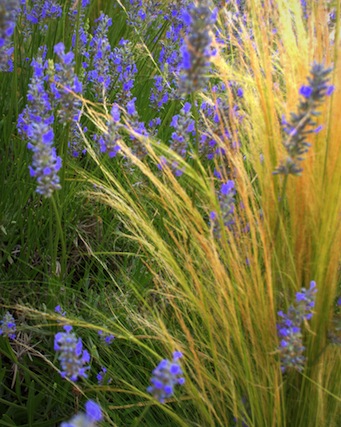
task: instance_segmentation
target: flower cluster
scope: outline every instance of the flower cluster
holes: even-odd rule
[[[23,16],[26,21],[24,31],[28,36],[32,31],[32,25],[38,25],[41,31],[46,32],[47,28],[46,19],[56,19],[62,16],[62,8],[59,3],[55,0],[33,0],[30,2],[30,6],[28,6],[28,1],[22,0],[22,4]]]
[[[27,2],[25,2],[23,10],[24,10],[24,14],[26,19],[33,24],[38,24],[42,21],[49,18],[56,18],[60,17],[62,13],[62,9],[60,5],[54,0],[33,0],[31,8],[27,8]]]
[[[98,384],[101,385],[105,384],[109,384],[113,381],[112,380],[111,378],[107,378],[107,368],[103,367],[102,367],[100,371],[98,373],[96,377],[97,379]]]
[[[101,136],[95,135],[94,139],[97,141],[100,146],[100,151],[103,153],[107,153],[111,159],[112,158],[115,157],[120,149],[119,141],[121,140],[120,129],[120,111],[118,105],[114,104],[111,111],[111,117],[107,124],[107,129]]]
[[[36,178],[38,184],[36,191],[46,197],[51,197],[54,191],[61,188],[58,173],[61,167],[62,162],[53,145],[54,139],[54,133],[52,125],[54,120],[53,112],[49,96],[45,88],[47,63],[45,56],[46,50],[43,49],[41,56],[37,59],[32,61],[33,75],[30,81],[27,98],[28,102],[23,112],[19,115],[18,122],[18,129],[19,133],[29,140],[27,147],[33,152],[33,160],[30,168],[30,175]]]
[[[296,301],[294,305],[290,306],[287,314],[286,314],[279,310],[278,315],[283,319],[277,326],[280,343],[279,350],[281,358],[281,369],[283,373],[289,368],[293,368],[299,371],[302,371],[304,367],[305,358],[303,354],[305,347],[303,346],[301,325],[303,321],[310,320],[313,314],[312,310],[315,304],[315,295],[317,291],[316,287],[316,283],[312,281],[309,289],[302,288],[300,292],[296,293]]]
[[[113,62],[115,69],[115,73],[113,73],[113,78],[115,79],[116,99],[124,108],[127,103],[132,97],[131,91],[134,85],[135,76],[137,69],[132,51],[132,47],[131,43],[127,40],[121,39],[119,43],[118,47],[114,48],[113,53]]]
[[[64,43],[60,42],[54,46],[54,51],[57,55],[60,61],[60,63],[55,64],[55,69],[53,75],[53,82],[51,82],[50,87],[53,96],[56,103],[58,103],[58,115],[60,123],[64,125],[72,121],[78,122],[80,114],[81,101],[74,96],[82,94],[82,85],[74,71],[74,53],[72,52],[65,53],[65,48]]]
[[[171,121],[170,126],[176,130],[171,134],[170,149],[176,153],[183,158],[186,159],[190,142],[191,136],[195,135],[195,123],[191,115],[191,103],[186,102],[181,110],[179,114],[174,115]],[[179,162],[175,161],[172,163],[172,167],[175,171],[175,175],[178,176],[182,175],[183,169],[179,167],[178,163]]]
[[[335,87],[328,84],[328,75],[331,71],[331,68],[325,69],[322,64],[314,63],[311,70],[311,77],[308,78],[309,85],[304,85],[300,88],[299,92],[302,97],[299,104],[297,113],[291,113],[291,118],[289,122],[283,119],[283,130],[288,135],[283,144],[284,148],[287,153],[287,157],[282,162],[273,173],[275,174],[294,175],[300,175],[303,169],[301,168],[300,163],[303,159],[302,155],[307,152],[310,145],[307,140],[307,136],[312,133],[321,131],[321,126],[316,127],[316,123],[314,118],[320,114],[317,109],[327,96],[331,95]]]
[[[146,37],[148,28],[152,25],[161,13],[160,7],[162,3],[161,1],[149,0],[130,0],[130,6],[128,10],[128,15],[127,24],[138,30],[142,37]]]
[[[10,338],[11,339],[15,339],[16,335],[16,324],[13,316],[12,316],[8,311],[0,321],[0,336],[2,335]]]
[[[97,423],[103,420],[103,416],[101,408],[96,402],[90,400],[85,403],[85,413],[80,413],[71,418],[70,420],[61,424],[60,427],[95,427],[98,425]]]
[[[16,20],[18,13],[20,9],[20,4],[19,0],[8,0],[0,2],[0,72],[9,72],[13,71],[13,61],[12,57],[14,50],[12,39],[16,25]]]
[[[173,353],[173,358],[172,362],[167,359],[162,360],[159,364],[153,371],[153,375],[150,380],[152,385],[147,388],[147,391],[152,394],[154,398],[158,400],[160,403],[164,403],[166,399],[172,396],[174,392],[174,388],[176,384],[182,385],[185,381],[181,367],[178,360],[183,356],[181,352],[177,351]]]
[[[64,328],[65,332],[60,332],[55,335],[54,344],[54,350],[59,353],[58,357],[62,367],[61,376],[64,378],[69,378],[75,382],[80,377],[87,377],[86,371],[90,368],[84,365],[90,361],[90,355],[87,350],[83,350],[83,346],[81,338],[77,338],[70,325],[65,325]]]
[[[222,219],[224,226],[230,229],[234,223],[235,201],[235,184],[233,180],[229,180],[221,185],[220,191],[218,196],[219,200],[219,205]],[[221,229],[218,215],[214,210],[210,214],[210,219],[213,226],[213,231],[216,237],[221,238]]]
[[[115,336],[111,334],[106,334],[102,330],[98,331],[98,333],[99,337],[100,335],[101,340],[104,344],[109,345],[114,341],[115,337]]]
[[[179,88],[181,93],[190,93],[201,89],[205,86],[206,78],[210,63],[210,58],[213,52],[211,46],[212,39],[210,34],[217,18],[217,9],[212,10],[212,4],[210,0],[206,0],[197,6],[191,4],[189,8],[183,11],[182,17],[186,30],[187,35],[181,48],[182,59],[180,77]]]
[[[127,119],[129,123],[128,129],[134,131],[130,133],[131,147],[131,151],[133,155],[134,155],[140,159],[144,158],[147,154],[147,150],[144,142],[142,137],[148,137],[149,135],[144,123],[139,120],[139,115],[136,109],[135,105],[136,97],[135,97],[128,101],[126,108],[127,114]]]
[[[179,0],[177,1],[171,1],[167,3],[169,13],[165,16],[168,26],[165,39],[160,42],[162,46],[159,55],[158,62],[162,75],[156,75],[154,78],[154,86],[152,87],[150,99],[153,106],[158,109],[172,99],[178,99],[179,95],[177,92],[179,70],[181,70],[181,65],[182,59],[180,53],[180,47],[183,43],[183,34],[186,30],[182,18],[181,10],[185,9],[188,5],[188,0]]]
[[[99,100],[103,100],[105,96],[111,89],[113,82],[111,69],[113,57],[112,51],[108,36],[108,31],[112,24],[112,19],[102,13],[96,21],[97,27],[89,44],[91,61],[91,65],[87,75],[87,79],[89,83],[92,83],[92,89],[94,93]]]

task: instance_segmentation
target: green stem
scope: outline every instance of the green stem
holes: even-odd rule
[[[277,241],[277,235],[279,230],[280,222],[281,217],[284,206],[284,198],[285,194],[289,175],[285,175],[280,197],[280,201],[278,211],[278,216],[275,228],[274,239],[274,241]]]
[[[61,277],[64,277],[66,270],[66,245],[64,233],[63,231],[61,218],[59,209],[58,208],[54,195],[53,194],[50,200],[51,200],[52,206],[55,214],[57,226],[55,243],[55,247],[53,263],[54,267],[54,273],[56,270],[56,266],[58,251],[58,249],[59,239],[61,243],[62,256],[61,259]]]

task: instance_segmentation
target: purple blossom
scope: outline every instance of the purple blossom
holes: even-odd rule
[[[17,125],[19,134],[29,141],[27,146],[33,153],[33,157],[32,164],[29,168],[31,177],[35,177],[38,185],[36,191],[46,197],[51,197],[54,191],[61,189],[58,173],[62,165],[62,161],[53,145],[54,139],[54,132],[52,126],[54,119],[52,108],[48,93],[45,88],[46,84],[47,76],[45,72],[47,68],[47,62],[45,58],[46,49],[40,49],[41,56],[37,59],[32,61],[33,75],[30,81],[27,99],[27,104],[24,110],[19,116]]]
[[[95,427],[98,425],[97,423],[103,420],[103,416],[101,408],[96,402],[90,400],[85,403],[85,413],[80,413],[71,418],[70,420],[61,424],[60,427]]]
[[[303,159],[303,155],[307,152],[310,146],[307,140],[307,136],[312,133],[316,133],[319,129],[316,125],[315,117],[319,115],[318,108],[325,99],[325,97],[331,95],[335,87],[328,84],[331,68],[325,68],[323,64],[314,63],[311,69],[311,75],[308,79],[309,85],[302,85],[298,93],[304,98],[300,100],[297,113],[291,113],[290,121],[282,120],[283,130],[287,136],[283,143],[284,148],[286,152],[286,157],[281,162],[279,166],[275,169],[274,174],[295,175],[299,175],[303,170],[300,165]]]
[[[0,20],[0,72],[9,72],[13,71],[13,61],[12,57],[14,50],[13,43],[12,39],[16,25],[16,21],[18,14],[20,10],[20,0],[8,0],[4,1],[2,0],[0,6],[1,19]]]
[[[210,0],[206,0],[197,5],[191,4],[187,9],[183,10],[182,15],[183,22],[186,29],[186,36],[180,50],[182,59],[179,72],[180,77],[179,88],[181,93],[191,93],[204,87],[206,83],[206,78],[210,65],[210,57],[212,56],[210,31],[213,29],[217,16],[217,9],[212,9],[213,5]]]
[[[112,24],[112,19],[102,13],[99,18],[95,22],[97,23],[97,27],[95,30],[94,35],[89,44],[90,50],[91,65],[90,66],[86,76],[88,82],[92,84],[92,90],[97,98],[100,100],[111,90],[113,83],[112,67],[113,63],[113,54],[108,36],[108,31]]]
[[[120,144],[121,138],[120,131],[121,133],[120,114],[120,110],[117,104],[114,104],[111,111],[111,116],[110,120],[106,123],[107,129],[102,135],[98,136],[98,135],[94,138],[100,146],[100,151],[103,153],[107,153],[111,158],[115,157],[120,150]]]
[[[11,339],[15,339],[16,337],[16,324],[13,316],[8,312],[7,312],[0,321],[0,336],[3,336],[7,337]]]
[[[153,374],[150,381],[152,385],[147,388],[148,392],[152,394],[154,398],[158,400],[161,403],[165,403],[165,399],[166,399],[172,396],[174,392],[174,388],[177,384],[182,385],[186,382],[185,381],[181,367],[179,363],[179,359],[183,356],[181,352],[177,351],[173,353],[173,358],[172,362],[167,359],[162,360],[157,367],[153,370]]]
[[[316,287],[316,283],[312,281],[309,289],[302,288],[301,291],[296,293],[296,301],[294,305],[290,306],[287,314],[283,313],[283,311],[279,311],[278,315],[282,318],[281,322],[277,324],[278,335],[280,340],[279,350],[281,359],[281,369],[284,373],[288,368],[292,368],[301,371],[303,370],[305,361],[302,337],[301,325],[303,321],[310,320],[313,314],[312,310],[315,304],[315,295],[317,291]]]
[[[43,20],[50,19],[55,19],[60,17],[62,13],[62,8],[57,1],[53,0],[32,0],[30,8],[27,6],[27,2],[23,2],[23,10],[26,20],[32,24],[37,24],[41,25]]]
[[[235,221],[234,215],[235,213],[235,185],[234,181],[230,180],[221,185],[220,191],[218,194],[220,212],[221,216],[224,226],[230,229],[233,225]],[[221,238],[221,227],[218,213],[213,210],[210,214],[211,225],[213,226],[213,231],[216,237]]]
[[[96,377],[99,385],[105,384],[109,384],[113,381],[112,380],[111,378],[107,379],[106,377],[107,373],[107,368],[103,367],[102,367],[100,371],[98,373]]]
[[[83,350],[83,346],[81,338],[77,338],[74,332],[72,332],[72,327],[66,324],[64,327],[65,332],[60,332],[55,335],[54,344],[54,350],[59,353],[58,358],[61,364],[62,370],[60,375],[64,378],[69,378],[74,381],[75,381],[80,377],[88,378],[86,372],[89,368],[86,364],[90,361],[90,355],[87,350]]]
[[[115,336],[111,334],[106,334],[102,330],[98,331],[98,333],[99,337],[100,335],[101,340],[104,344],[109,345],[114,341],[115,337]]]
[[[57,55],[59,59],[59,63],[55,64],[55,74],[52,76],[53,80],[50,85],[50,89],[58,109],[58,115],[60,123],[64,125],[71,122],[77,122],[80,118],[81,101],[76,96],[82,94],[82,85],[74,71],[74,53],[72,52],[65,53],[65,45],[61,42],[54,46],[54,51]]]

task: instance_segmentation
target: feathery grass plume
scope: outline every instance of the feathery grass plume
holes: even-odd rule
[[[309,85],[301,86],[299,92],[302,97],[299,104],[297,113],[291,113],[291,119],[288,123],[286,120],[282,120],[283,130],[289,136],[283,141],[283,145],[287,153],[287,158],[275,169],[274,174],[295,175],[299,175],[302,171],[300,164],[303,160],[303,155],[307,152],[310,145],[307,141],[307,136],[312,133],[321,131],[321,126],[313,128],[316,124],[314,117],[319,116],[318,108],[323,102],[326,96],[330,96],[334,89],[334,85],[328,85],[331,68],[325,68],[322,64],[314,63],[311,70],[311,77],[308,78]]]
[[[20,9],[20,0],[1,0],[0,3],[0,72],[9,72],[13,71],[13,61],[12,57],[14,49],[12,38],[15,30],[17,17],[19,13]]]
[[[71,418],[69,421],[61,423],[60,427],[95,427],[99,425],[98,423],[103,420],[103,416],[101,408],[97,403],[91,400],[88,400],[85,405],[85,413],[80,413]]]
[[[8,312],[7,312],[0,321],[0,336],[4,336],[9,338],[11,339],[15,339],[16,337],[16,325],[14,317]]]

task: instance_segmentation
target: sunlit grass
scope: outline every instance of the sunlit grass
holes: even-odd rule
[[[214,161],[221,169],[221,182],[214,175],[212,163],[198,156],[198,140],[193,138],[193,155],[186,161],[168,149],[171,116],[181,108],[182,101],[173,101],[161,114],[163,119],[158,136],[146,138],[137,135],[121,108],[126,133],[138,137],[149,153],[144,160],[137,159],[122,139],[120,153],[114,160],[100,154],[90,135],[82,133],[88,154],[85,159],[66,159],[62,190],[50,201],[37,198],[26,168],[30,160],[14,134],[14,123],[24,104],[24,95],[12,101],[2,125],[6,158],[10,158],[0,175],[6,189],[0,225],[6,238],[2,256],[4,296],[0,305],[12,309],[21,323],[16,344],[0,341],[0,352],[6,359],[0,367],[0,374],[9,379],[4,386],[4,407],[10,408],[0,425],[9,425],[16,409],[33,426],[40,401],[48,401],[42,420],[52,415],[56,424],[81,407],[84,398],[96,398],[104,410],[105,425],[226,427],[230,426],[267,427],[305,427],[338,426],[341,418],[340,403],[341,388],[338,376],[341,366],[340,348],[328,340],[337,298],[340,294],[341,126],[340,4],[337,8],[336,27],[330,28],[325,1],[311,2],[312,13],[306,22],[298,0],[269,1],[249,0],[249,22],[234,20],[222,6],[216,24],[225,43],[216,42],[209,90],[194,94],[189,101],[217,103],[213,84],[225,83],[224,101],[231,108],[226,116],[220,115],[218,125],[223,131],[227,125],[236,143],[232,148],[229,140],[214,133],[217,146],[225,150]],[[282,117],[297,111],[300,87],[306,84],[313,61],[332,67],[330,82],[336,89],[319,107],[321,132],[308,135],[311,145],[302,162],[302,176],[285,176],[272,174],[286,154],[283,145]],[[299,290],[315,280],[318,288],[313,318],[303,326],[306,363],[304,371],[281,372],[277,327],[279,310],[287,311]],[[141,64],[136,79],[137,106],[144,121],[153,117],[146,91],[153,73],[159,72],[153,53],[158,43],[144,41],[140,33],[125,26],[126,4],[109,5],[94,0],[89,11],[90,23],[103,8],[108,13],[118,13],[118,33],[132,39]],[[73,326],[92,356],[89,378],[78,384],[60,379],[58,360],[53,351],[53,336],[65,323]],[[153,367],[177,350],[183,353],[181,361],[186,381],[163,406],[146,392]],[[82,98],[85,120],[93,133],[105,132],[112,101],[107,99],[104,105]],[[223,226],[217,193],[222,182],[235,181],[235,223],[230,229]],[[167,165],[159,171],[162,155],[177,161],[185,172],[179,179]],[[244,89],[239,105],[242,121],[233,111],[236,100],[229,84],[232,80]],[[13,77],[11,83],[16,92],[23,91],[28,80],[21,57],[17,59],[26,78]],[[213,133],[216,125],[192,107],[195,120]],[[221,235],[217,237],[210,220],[210,212],[218,212]],[[99,330],[115,336],[114,342],[106,347],[97,335]],[[108,368],[106,383],[98,384],[95,377],[103,365]],[[58,303],[68,311],[64,317],[52,312]],[[58,32],[70,42],[63,23],[57,24]],[[60,145],[68,140],[59,129]],[[164,27],[156,32],[153,36],[164,37]],[[4,90],[10,78],[1,80]],[[16,366],[14,376],[8,366]]]

